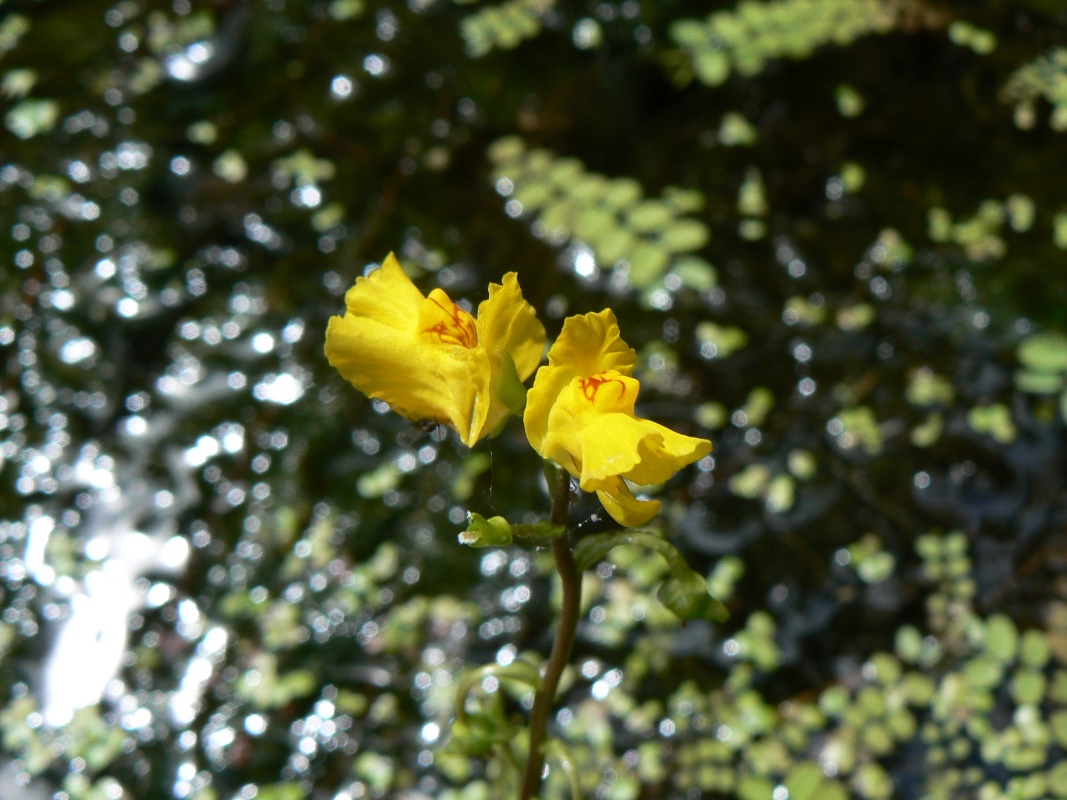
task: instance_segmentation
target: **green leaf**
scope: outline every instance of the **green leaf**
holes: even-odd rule
[[[691,213],[701,210],[704,206],[704,196],[700,191],[693,189],[686,189],[675,186],[669,186],[664,189],[662,197],[665,202],[678,213]]]
[[[561,229],[569,233],[577,208],[574,202],[568,198],[564,199],[557,196],[553,196],[542,212],[540,220],[550,232]]]
[[[34,99],[30,98],[21,102],[10,110],[4,119],[7,127],[13,134],[22,139],[29,139],[39,134],[51,131],[59,118],[59,104],[49,99]]]
[[[574,547],[574,557],[579,570],[584,570],[604,559],[609,551],[620,545],[636,545],[650,549],[658,553],[665,559],[671,572],[658,591],[658,597],[663,604],[683,621],[700,618],[722,621],[727,618],[728,613],[724,605],[709,594],[706,579],[690,568],[679,551],[659,535],[648,531],[634,530],[593,535],[584,538]]]
[[[1057,333],[1034,335],[1023,341],[1018,348],[1017,354],[1019,361],[1031,370],[1041,372],[1060,372],[1067,371],[1067,337]]]
[[[1051,715],[1049,719],[1051,730],[1056,741],[1063,747],[1067,747],[1067,711],[1057,711]]]
[[[969,684],[973,687],[990,688],[999,685],[1003,678],[1003,669],[1000,662],[988,656],[979,655],[969,660],[964,667],[963,674]]]
[[[682,284],[696,291],[706,291],[714,288],[717,283],[717,276],[716,271],[712,264],[701,257],[689,255],[676,259],[670,271],[681,280]]]
[[[1058,798],[1067,798],[1067,762],[1061,762],[1050,770],[1048,774],[1048,785],[1053,795]]]
[[[695,19],[679,19],[672,23],[669,30],[671,38],[677,43],[682,46],[697,48],[705,46],[708,40],[708,29],[704,23]]]
[[[657,592],[657,597],[661,603],[683,621],[694,619],[711,619],[719,622],[726,618],[726,608],[708,593],[706,579],[691,569],[682,573],[675,572],[668,576]]]
[[[674,212],[668,204],[658,200],[645,200],[632,207],[626,214],[626,224],[634,230],[641,232],[648,232],[659,229],[673,218]]]
[[[672,252],[687,252],[697,250],[704,246],[710,238],[710,234],[706,225],[698,220],[686,219],[681,219],[670,224],[661,234],[661,244]]]
[[[1043,668],[1050,658],[1050,649],[1047,636],[1044,632],[1037,630],[1029,630],[1024,633],[1021,641],[1020,656],[1021,661],[1028,666],[1037,669]]]
[[[1064,379],[1062,375],[1056,372],[1047,372],[1027,370],[1017,370],[1014,376],[1015,384],[1020,391],[1030,394],[1049,395],[1059,392],[1064,387]]]
[[[558,186],[568,189],[584,176],[584,168],[582,164],[578,159],[572,158],[561,158],[556,161],[548,171],[548,176],[550,180]]]
[[[486,755],[495,745],[511,741],[518,735],[518,730],[507,718],[499,693],[481,694],[475,710],[469,710],[468,696],[489,677],[497,679],[502,685],[515,684],[524,689],[540,690],[541,676],[537,666],[522,657],[507,665],[490,663],[464,673],[457,682],[455,698],[455,718],[451,726],[449,742],[444,748],[446,752],[472,756]]]
[[[774,784],[766,778],[749,774],[743,776],[738,784],[737,793],[739,800],[772,800],[774,788]]]
[[[640,183],[632,178],[618,178],[611,181],[603,196],[603,203],[612,209],[623,209],[632,205],[640,199],[643,193]]]
[[[635,286],[644,288],[650,285],[662,275],[668,265],[669,253],[661,247],[646,241],[637,246],[629,258],[630,268],[629,276],[631,283]]]
[[[842,784],[835,781],[824,783],[820,789],[818,800],[850,800],[850,796],[848,792]]]
[[[693,65],[696,76],[704,85],[715,86],[722,84],[728,77],[730,72],[730,61],[727,55],[719,50],[707,48],[698,51],[693,61]]]
[[[566,529],[561,525],[555,525],[545,520],[532,523],[511,524],[503,516],[495,516],[487,519],[476,512],[468,511],[468,529],[458,535],[459,543],[475,547],[505,546],[512,543],[513,537],[551,540],[563,535]]]
[[[496,516],[488,519],[477,513],[468,511],[468,528],[458,535],[459,542],[473,547],[503,546],[511,543],[513,536],[512,526],[501,516]]]
[[[988,655],[1003,663],[1009,663],[1015,659],[1018,638],[1016,626],[1008,617],[1002,614],[995,614],[987,620],[985,632],[985,650]]]
[[[497,140],[490,145],[488,149],[488,157],[493,163],[498,164],[519,160],[525,153],[525,146],[520,136],[508,136]]]
[[[456,719],[449,729],[450,737],[445,749],[449,752],[474,757],[486,756],[496,745],[512,740],[517,734],[515,726],[505,720],[494,715],[478,712],[468,714],[463,720]]]
[[[888,800],[893,794],[893,784],[892,780],[883,768],[877,763],[870,762],[860,766],[854,775],[854,784],[860,795],[871,800]]]
[[[607,238],[612,237],[618,227],[615,214],[607,210],[595,206],[581,212],[574,220],[574,236],[595,245]]]
[[[1012,695],[1019,705],[1033,705],[1039,703],[1043,700],[1047,684],[1047,680],[1042,672],[1030,669],[1024,669],[1017,672],[1012,680],[1011,689]]]
[[[795,765],[786,776],[785,785],[788,791],[789,800],[817,800],[816,792],[823,780],[822,768],[815,762],[808,761]]]
[[[630,231],[617,226],[613,219],[613,226],[609,229],[605,229],[594,239],[590,242],[594,247],[599,261],[606,266],[610,266],[620,259],[625,258],[637,247],[637,237]]]
[[[513,197],[521,203],[525,212],[531,212],[543,207],[557,196],[557,189],[548,182],[541,180],[522,182],[514,192]]]
[[[575,199],[586,203],[597,202],[606,194],[609,188],[608,179],[601,175],[593,173],[582,175],[566,188],[569,194]]]

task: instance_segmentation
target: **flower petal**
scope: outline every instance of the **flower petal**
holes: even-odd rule
[[[658,514],[661,506],[660,502],[655,500],[640,500],[634,497],[624,482],[621,478],[616,478],[610,481],[606,481],[604,487],[596,491],[597,495],[605,509],[614,520],[626,527],[636,527],[646,524]]]
[[[442,289],[436,287],[426,299],[420,303],[418,313],[418,331],[430,346],[459,346],[472,349],[478,345],[477,325],[473,317],[454,303]]]
[[[420,304],[426,299],[404,271],[394,255],[390,252],[380,268],[367,275],[358,277],[353,287],[348,290],[345,297],[348,314],[377,321],[399,330],[413,330],[418,318]]]
[[[477,351],[458,346],[429,347],[413,333],[405,334],[382,322],[348,313],[345,317],[332,317],[328,324],[325,350],[327,358],[343,377],[368,396],[388,403],[399,413],[413,420],[431,419],[451,426],[457,430],[465,444],[473,444],[484,421],[484,410],[488,395],[488,363],[476,356]]]
[[[621,473],[627,479],[640,485],[650,485],[664,483],[675,473],[684,467],[702,458],[713,450],[709,440],[684,435],[651,421],[641,420],[645,427],[646,435],[639,447],[639,462],[632,470]]]
[[[579,480],[581,488],[586,491],[594,490],[596,482],[612,477],[627,475],[639,466],[641,458],[640,448],[645,437],[652,433],[651,427],[654,423],[621,413],[608,413],[595,415],[581,430],[578,439],[581,469]]]
[[[537,318],[535,309],[522,296],[516,273],[512,272],[503,275],[502,284],[489,284],[489,298],[478,306],[477,323],[478,338],[489,353],[505,352],[511,355],[520,378],[525,381],[537,367],[543,357],[546,335],[544,327]]]
[[[630,376],[636,363],[636,352],[622,340],[615,316],[609,308],[597,313],[572,316],[565,320],[561,333],[548,352],[549,364],[540,368],[528,396],[524,420],[527,435],[533,447],[545,458],[557,459],[547,451],[546,440],[549,429],[549,415],[560,393],[576,378],[584,378],[609,370],[614,370],[625,376]]]
[[[572,316],[565,320],[562,331],[549,352],[549,366],[564,365],[578,377],[586,377],[609,370],[615,370],[626,376],[631,375],[636,362],[636,352],[622,340],[617,320],[611,309],[605,309],[600,312]]]
[[[545,329],[537,318],[534,308],[523,299],[515,272],[505,274],[502,284],[489,284],[489,298],[479,305],[477,320],[477,338],[488,359],[490,379],[489,404],[478,436],[496,430],[517,404],[507,402],[503,395],[513,388],[525,395],[525,388],[521,384],[536,368],[544,353]],[[504,386],[506,381],[516,382],[516,375],[519,381],[513,386]],[[521,396],[517,406],[521,408]],[[505,363],[508,358],[513,364]]]

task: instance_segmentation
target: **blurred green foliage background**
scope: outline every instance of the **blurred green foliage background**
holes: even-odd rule
[[[76,800],[498,797],[496,764],[447,749],[457,687],[477,667],[545,652],[551,640],[551,562],[538,550],[464,548],[456,541],[469,509],[518,521],[548,512],[539,466],[518,425],[469,452],[443,431],[423,431],[356,393],[324,363],[323,329],[355,278],[394,250],[419,283],[475,304],[510,269],[554,336],[565,315],[612,306],[640,356],[641,414],[716,443],[713,454],[657,491],[666,508],[658,523],[732,612],[727,623],[679,622],[653,598],[666,569],[656,556],[620,547],[591,574],[574,660],[551,733],[563,741],[588,797],[770,800],[1067,798],[1067,455],[1063,430],[1067,413],[1067,200],[1059,174],[1067,163],[1067,12],[1054,0],[772,0],[768,2],[359,0],[4,0],[0,6],[0,798]],[[530,692],[483,679],[468,701],[506,731],[521,729]],[[574,513],[580,532],[601,529],[589,500]],[[556,760],[544,796],[564,796],[566,780]]]

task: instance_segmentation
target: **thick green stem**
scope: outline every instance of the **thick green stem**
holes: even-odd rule
[[[538,795],[540,787],[545,759],[543,749],[547,725],[562,673],[569,662],[575,638],[580,609],[582,573],[578,570],[567,535],[553,539],[552,550],[562,583],[562,601],[555,641],[548,661],[540,689],[536,695],[530,718],[529,753],[519,800],[530,800]],[[570,497],[570,478],[564,469],[558,469],[554,489],[551,523],[566,526]]]

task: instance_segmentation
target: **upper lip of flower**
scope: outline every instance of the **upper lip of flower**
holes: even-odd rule
[[[503,383],[523,381],[535,370],[544,348],[544,330],[530,305],[522,297],[515,273],[505,275],[501,284],[490,284],[489,298],[480,304],[477,319],[454,303],[442,289],[434,289],[427,298],[414,285],[391,253],[380,269],[358,279],[346,295],[347,314],[330,318],[325,349],[327,358],[356,388],[373,398],[383,400],[411,419],[437,421],[455,428],[466,445],[471,445],[498,427],[514,406],[499,394],[515,392]]]

